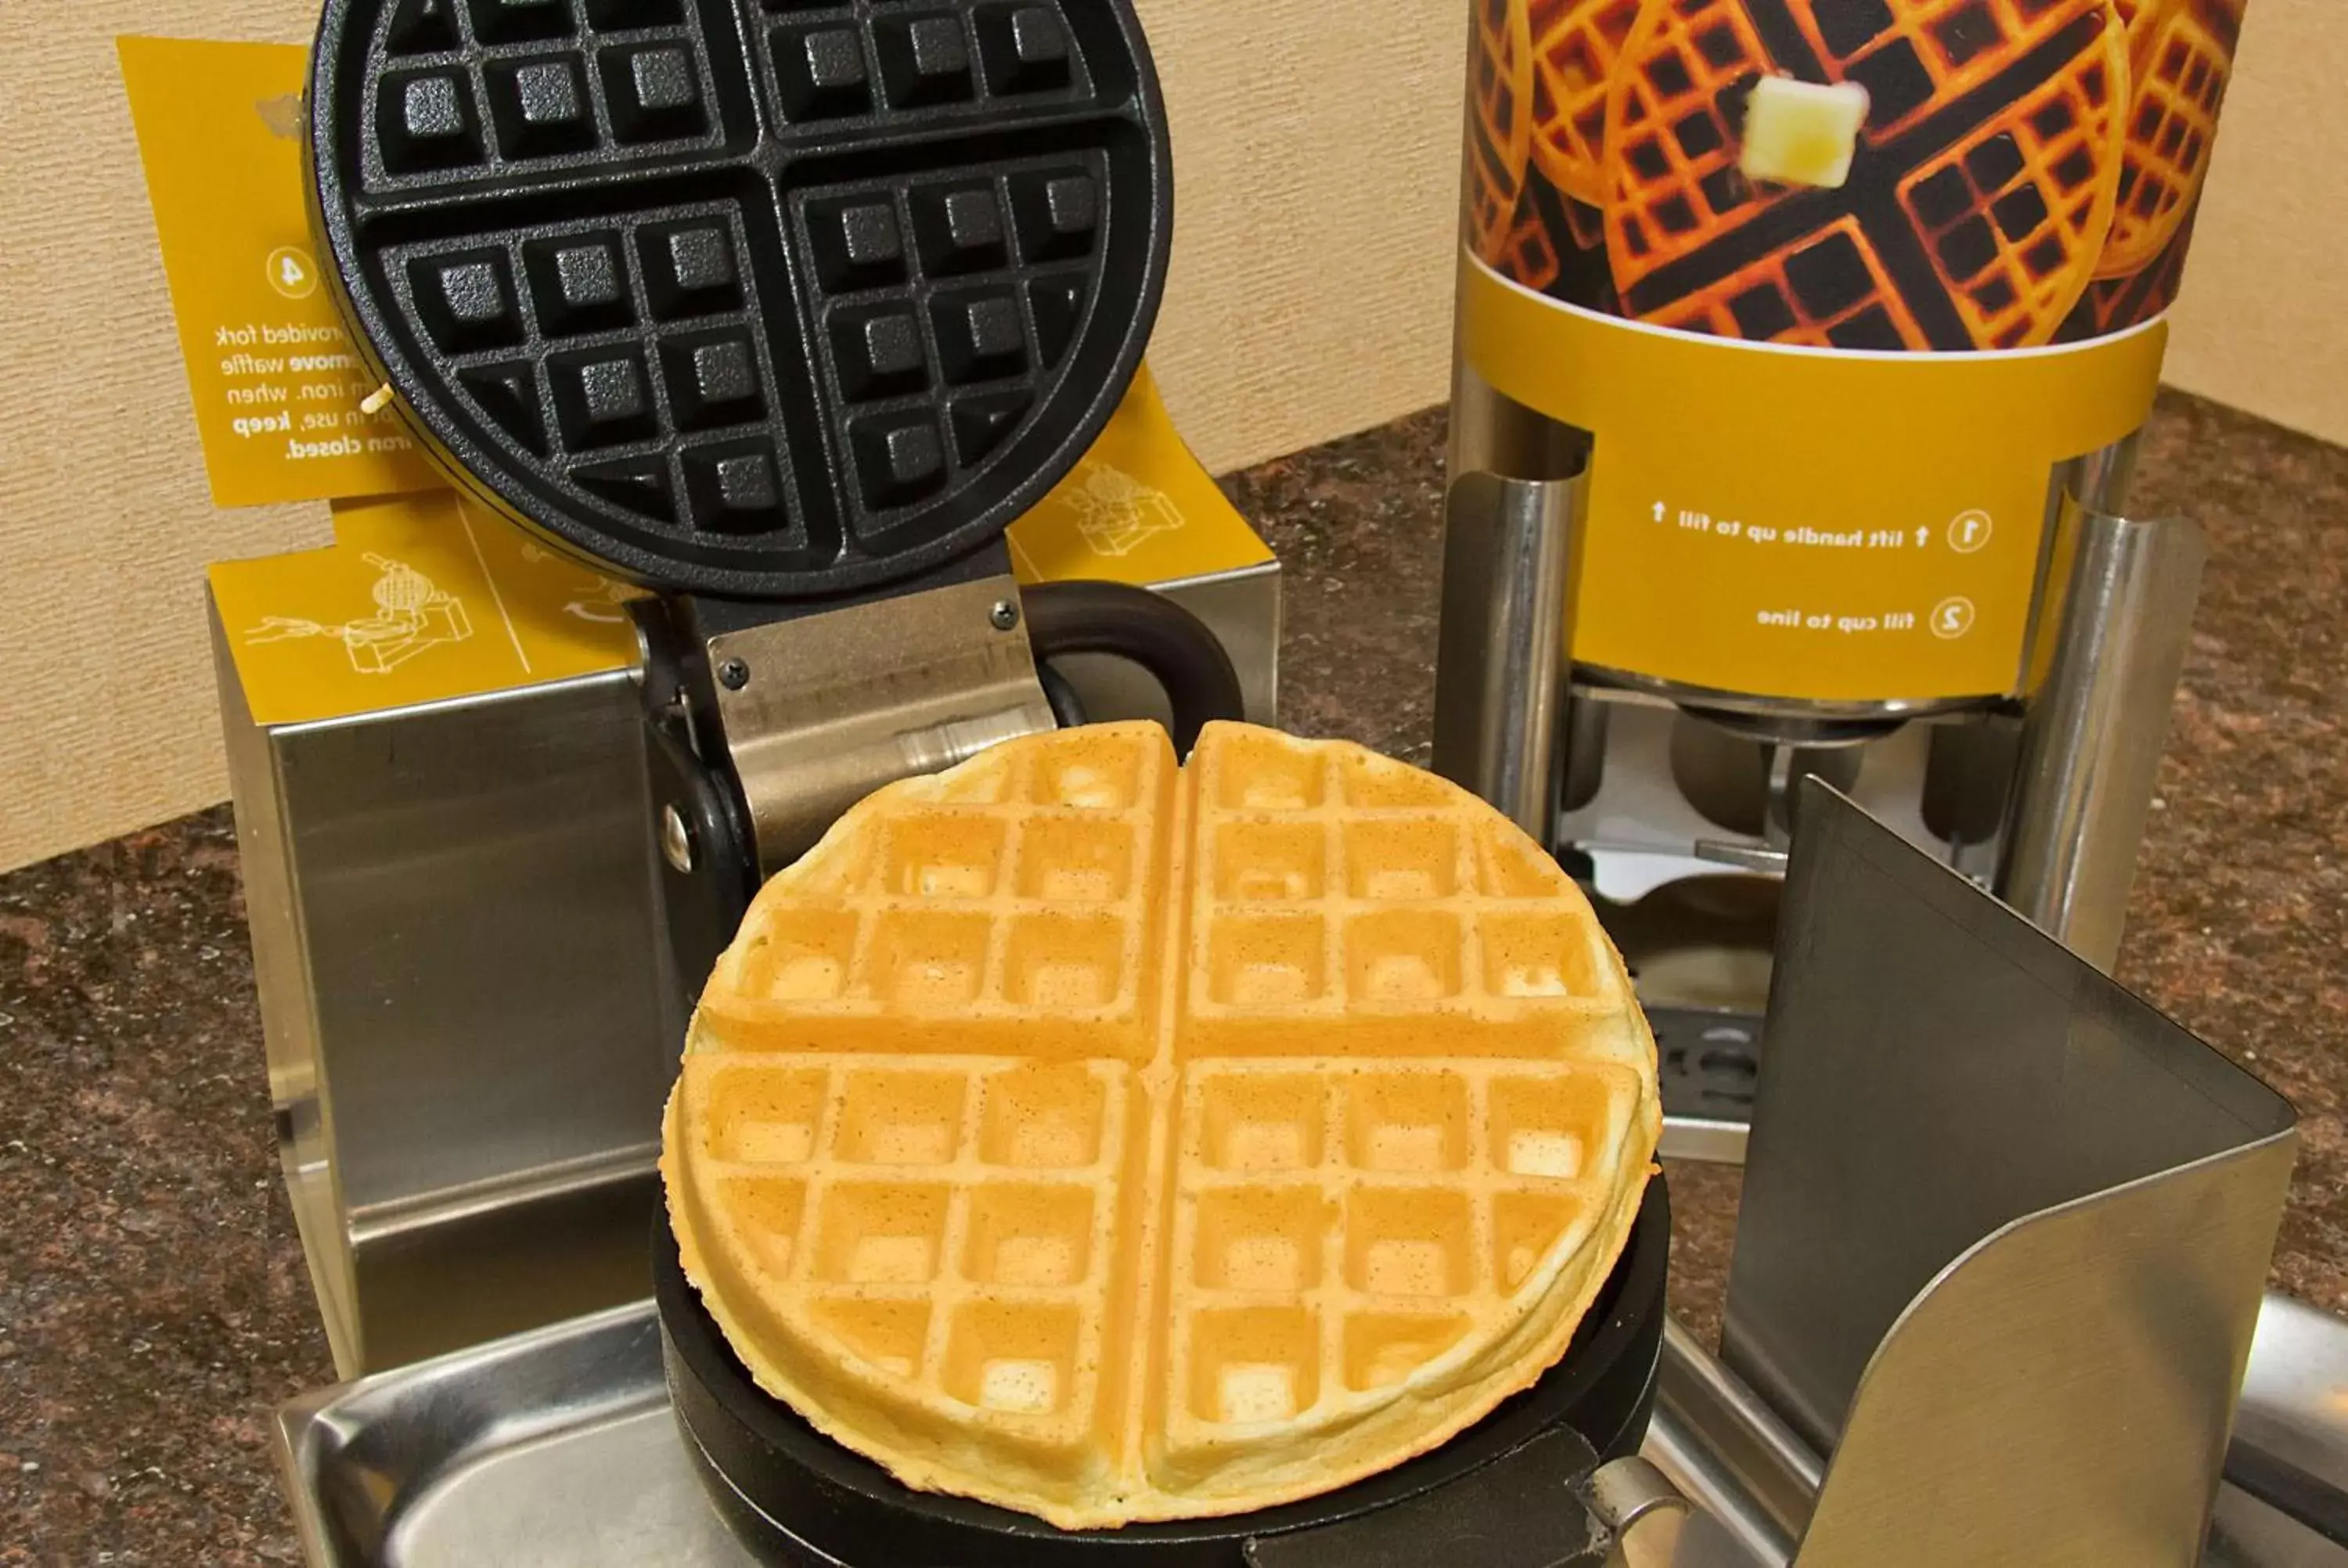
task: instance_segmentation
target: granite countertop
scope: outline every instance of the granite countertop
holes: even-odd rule
[[[283,1398],[333,1378],[276,1166],[232,831],[223,808],[0,877],[0,1564],[299,1562],[274,1471],[267,1413]],[[2140,510],[2193,516],[2209,531],[2214,552],[2122,963],[2123,978],[2291,1095],[2303,1112],[2301,1166],[2274,1271],[2278,1286],[2337,1312],[2348,1307],[2348,454],[2207,404],[2170,395],[2161,399],[2143,456]],[[1443,422],[1436,411],[1238,475],[1227,487],[1282,556],[1287,571],[1283,716],[1301,734],[1350,736],[1417,762],[1428,752]],[[1738,1189],[1734,1171],[1675,1169],[1674,1306],[1701,1334],[1715,1334]]]

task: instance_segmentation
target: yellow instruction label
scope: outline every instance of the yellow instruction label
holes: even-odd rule
[[[299,723],[471,696],[627,667],[637,658],[637,641],[625,606],[636,590],[612,582],[444,490],[339,504],[335,511],[335,542],[328,548],[215,565],[209,571],[213,598],[250,711],[264,725]]]
[[[446,484],[388,408],[368,415],[358,405],[374,390],[337,317],[308,229],[302,164],[304,50],[294,46],[124,37],[117,45],[148,182],[214,501],[231,507],[395,493]]]
[[[1154,588],[1270,563],[1273,554],[1229,501],[1181,439],[1146,364],[1137,374],[1117,413],[1076,467],[1008,531],[1015,572],[1024,582],[1099,579]]]
[[[2142,425],[2156,391],[2167,327],[2159,322],[2071,347],[1981,354],[1844,354],[1718,340],[1630,323],[1531,293],[1468,257],[1460,272],[1461,340],[1469,363],[1502,395],[1595,436],[1574,603],[1572,654],[1581,662],[1723,692],[1831,702],[1916,701],[2005,695],[2024,679],[2052,470],[2059,462],[2096,451]]]

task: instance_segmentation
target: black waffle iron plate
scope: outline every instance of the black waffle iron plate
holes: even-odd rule
[[[931,571],[997,537],[1079,459],[1129,384],[1155,316],[1170,244],[1170,154],[1154,72],[1128,0],[326,0],[310,86],[313,216],[360,347],[451,477],[510,517],[605,569],[654,587],[737,599],[805,600],[860,592]]]
[[[1373,1568],[1430,1562],[1438,1544],[1462,1563],[1505,1561],[1565,1568],[1601,1559],[1578,1553],[1573,1489],[1597,1464],[1637,1451],[1652,1406],[1664,1313],[1670,1211],[1663,1179],[1653,1177],[1623,1255],[1560,1361],[1530,1388],[1443,1447],[1356,1484],[1310,1500],[1238,1516],[1072,1533],[991,1505],[907,1489],[877,1465],[835,1444],[753,1385],[685,1276],[664,1214],[655,1230],[654,1281],[670,1388],[695,1467],[738,1538],[766,1562],[791,1568],[997,1568],[1114,1563],[1138,1568]],[[1478,1555],[1478,1539],[1495,1543],[1494,1554]]]

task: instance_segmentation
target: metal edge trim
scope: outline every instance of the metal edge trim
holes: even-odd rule
[[[1278,579],[1282,575],[1281,562],[1275,558],[1247,566],[1196,574],[1143,584],[1152,591],[1163,594],[1208,586],[1220,586],[1244,582],[1259,579]]]
[[[1600,699],[1678,706],[1688,704],[1766,717],[1795,716],[1825,720],[1914,721],[1974,712],[2012,701],[2012,693],[1985,693],[1964,697],[1848,702],[1779,698],[1701,687],[1578,661],[1573,665],[1574,688]]]
[[[361,1408],[393,1390],[430,1384],[469,1361],[476,1367],[532,1358],[551,1344],[620,1331],[634,1334],[658,1326],[654,1305],[647,1296],[407,1365],[304,1391],[279,1403],[272,1413],[280,1483],[306,1561],[315,1568],[377,1568],[373,1560],[346,1553],[322,1503],[324,1462],[339,1454],[345,1442],[366,1426]],[[416,1478],[416,1483],[428,1488],[448,1471],[444,1466]],[[385,1519],[396,1512],[395,1507],[384,1510]]]
[[[281,1404],[273,1415],[275,1455],[280,1483],[304,1560],[317,1568],[345,1568],[345,1561],[329,1538],[308,1461],[316,1446],[315,1433],[332,1407],[338,1385],[306,1392]]]
[[[621,680],[633,684],[642,679],[643,664],[638,662],[535,682],[527,682],[472,693],[335,716],[268,724],[256,722],[256,726],[272,737],[296,736],[356,725],[464,712],[513,700],[523,693],[532,696],[554,694]]]
[[[1744,1166],[1751,1131],[1750,1122],[1665,1114],[1657,1153],[1661,1157],[1710,1164]]]
[[[541,1198],[636,1181],[656,1170],[662,1145],[654,1141],[590,1153],[556,1164],[534,1168],[517,1176],[493,1176],[446,1189],[348,1211],[345,1223],[354,1247]]]
[[[215,596],[206,580],[205,606],[232,794],[232,815],[247,901],[246,926],[253,948],[256,997],[262,1020],[273,1121],[280,1118],[279,1070],[307,1071],[317,1111],[323,1173],[331,1195],[331,1211],[321,1214],[290,1162],[294,1151],[281,1131],[273,1135],[277,1170],[294,1220],[304,1265],[338,1376],[364,1364],[365,1349],[357,1309],[358,1286],[350,1245],[335,1219],[345,1208],[314,985],[297,845],[286,820],[284,758],[277,743],[282,733],[255,720]],[[254,917],[268,907],[272,882],[283,901],[283,951],[275,959]],[[264,854],[259,877],[248,852],[256,847]],[[232,788],[242,773],[248,787],[241,796]],[[283,998],[289,989],[295,999],[289,1009]]]

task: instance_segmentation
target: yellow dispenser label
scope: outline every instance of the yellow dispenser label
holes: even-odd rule
[[[1273,556],[1189,450],[1174,425],[1147,364],[1138,374],[1117,412],[1083,461],[1008,531],[1014,569],[1023,581],[1106,579],[1157,587],[1270,563]]]
[[[1468,258],[1459,282],[1462,352],[1496,390],[1547,416],[1591,431],[1596,439],[1577,580],[1572,654],[1583,662],[1720,691],[1820,701],[1933,700],[2009,693],[2019,683],[2054,466],[2111,444],[2140,425],[2149,411],[2167,336],[2162,322],[2073,347],[1992,354],[1857,354],[1712,340],[1624,322],[1531,294]]]
[[[232,507],[385,494],[427,488],[446,483],[387,408],[370,415],[359,406],[373,390],[337,317],[309,234],[302,166],[304,49],[293,46],[124,37],[118,44],[215,503]]]
[[[1576,656],[1638,674],[1769,697],[1872,702],[2003,694],[2019,682],[2052,466],[2104,446],[2139,423],[2154,394],[2168,312],[2185,270],[2248,0],[2053,0],[1957,5],[1946,0],[1478,0],[1468,53],[1461,342],[1470,364],[1516,401],[1596,433],[1592,507],[1577,605]]]
[[[255,722],[267,725],[299,723],[471,696],[623,668],[637,658],[637,641],[624,605],[635,591],[602,578],[445,491],[337,505],[335,543],[327,548],[212,566],[209,574],[214,602]]]

